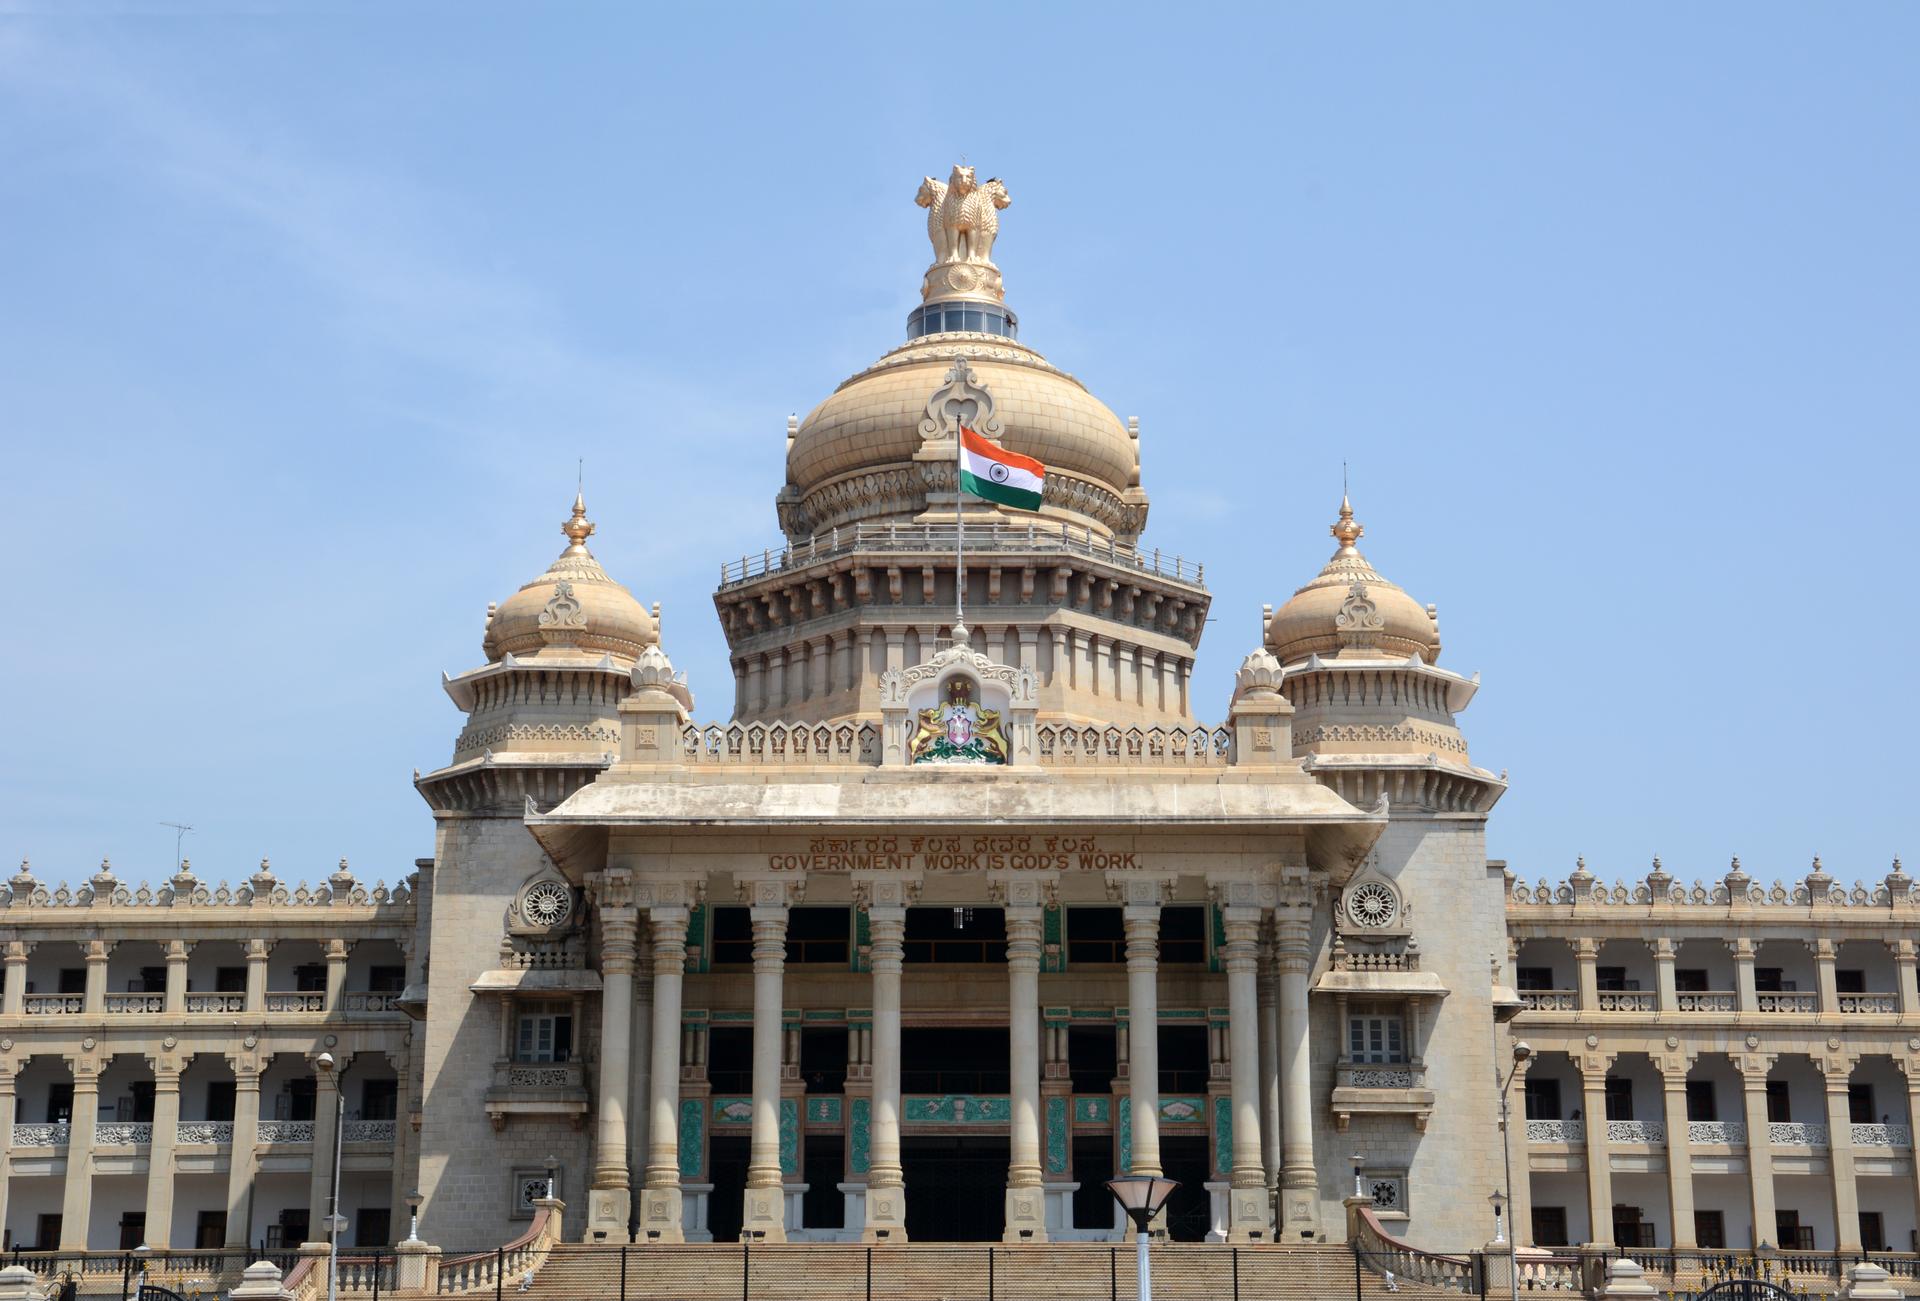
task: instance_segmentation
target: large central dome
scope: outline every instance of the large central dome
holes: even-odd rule
[[[925,180],[918,201],[930,209],[929,230],[936,256],[922,286],[923,304],[908,317],[908,341],[844,382],[790,431],[786,484],[778,500],[782,527],[795,542],[848,525],[952,520],[954,435],[934,405],[957,361],[964,359],[979,390],[974,405],[990,407],[999,444],[1047,466],[1039,527],[1084,529],[1130,545],[1146,525],[1147,499],[1140,486],[1138,433],[1075,379],[1017,340],[1017,320],[1004,304],[1000,273],[989,259],[999,212],[1011,202],[997,178],[975,184],[970,169],[958,168],[948,183]],[[1023,527],[1037,521],[1022,513],[1015,522]]]

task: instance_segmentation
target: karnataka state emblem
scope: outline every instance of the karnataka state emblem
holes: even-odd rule
[[[1001,725],[1000,711],[984,709],[973,700],[974,685],[968,677],[956,676],[947,681],[945,701],[918,712],[917,725],[910,747],[911,763],[962,763],[1007,764],[1009,747]]]

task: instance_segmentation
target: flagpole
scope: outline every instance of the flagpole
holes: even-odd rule
[[[956,641],[962,639],[964,627],[964,595],[965,579],[964,556],[964,489],[961,477],[964,427],[956,420],[955,433],[956,455],[956,499],[956,621],[954,637]]]

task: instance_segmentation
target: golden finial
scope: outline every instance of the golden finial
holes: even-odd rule
[[[1364,526],[1355,521],[1349,498],[1343,492],[1338,521],[1330,527],[1330,534],[1340,542],[1340,554],[1349,554],[1354,552],[1354,543],[1364,532]]]
[[[583,491],[578,491],[572,510],[571,518],[563,525],[563,532],[570,540],[569,553],[585,551],[585,540],[595,532],[596,526],[586,518]]]

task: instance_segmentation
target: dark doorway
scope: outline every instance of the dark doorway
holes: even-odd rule
[[[739,1240],[744,1218],[744,1191],[749,1155],[749,1139],[746,1135],[724,1136],[715,1135],[710,1144],[710,1176],[712,1184],[708,1205],[708,1221],[714,1242],[733,1242]]]
[[[1211,1198],[1205,1186],[1208,1176],[1208,1143],[1205,1137],[1169,1137],[1163,1135],[1161,1141],[1163,1172],[1179,1184],[1166,1203],[1166,1222],[1169,1239],[1180,1242],[1203,1242],[1212,1225]]]
[[[1079,1185],[1072,1195],[1073,1229],[1109,1229],[1116,1220],[1116,1200],[1106,1184],[1113,1176],[1113,1136],[1109,1134],[1076,1135],[1072,1142],[1072,1174]]]
[[[906,1224],[909,1241],[1000,1241],[1004,1227],[1004,1197],[1010,1153],[1006,1137],[915,1137],[902,1140],[902,1159],[906,1189]]]
[[[811,1133],[806,1136],[803,1174],[808,1188],[803,1196],[802,1217],[806,1229],[842,1228],[845,1222],[845,1199],[839,1187],[844,1175],[844,1140],[838,1135]]]

